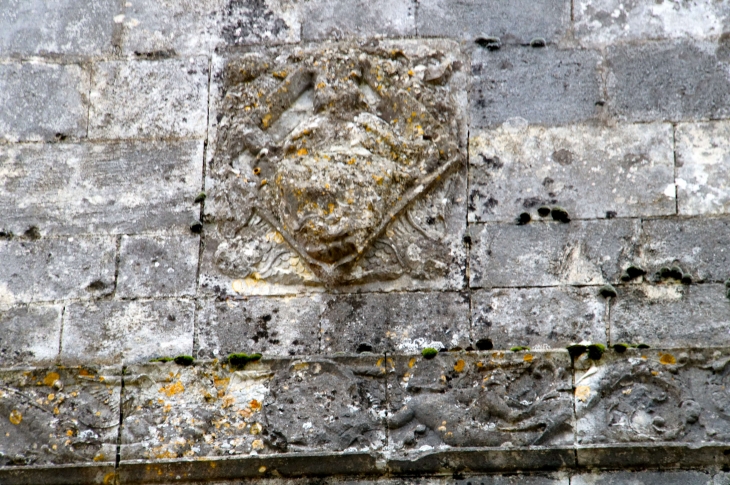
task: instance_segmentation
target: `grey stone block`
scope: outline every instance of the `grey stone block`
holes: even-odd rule
[[[679,124],[676,131],[677,183],[678,206],[679,214],[686,215],[723,214],[730,213],[730,141],[730,122],[711,122],[694,124]]]
[[[127,363],[144,362],[153,358],[185,354],[190,355],[193,349],[193,318],[194,306],[192,302],[184,301],[159,300],[157,301],[100,301],[93,303],[73,303],[68,305],[65,312],[60,359],[64,362],[123,362]]]
[[[414,478],[395,478],[391,479],[392,485],[434,485],[449,484],[468,485],[469,483],[483,485],[570,485],[570,480],[566,474],[557,473],[547,474],[523,475],[525,474],[507,475],[478,475],[468,476],[461,478],[450,477],[428,478],[424,477]],[[376,481],[370,482],[369,481],[362,484],[372,483],[375,485]]]
[[[99,63],[94,66],[89,115],[89,137],[96,139],[188,137],[203,138],[206,130],[207,115],[208,59],[203,57],[142,61],[112,61]]]
[[[245,352],[250,353],[259,352],[269,356],[281,356],[315,354],[319,352],[320,328],[320,318],[323,306],[321,296],[314,295],[310,297],[281,298],[261,297],[252,297],[242,301],[229,300],[225,302],[202,302],[202,308],[197,313],[196,319],[197,345],[196,351],[199,358],[225,358],[229,353]]]
[[[643,45],[627,45],[608,48],[605,64],[607,75],[608,108],[619,118],[634,121],[646,121],[667,120],[678,121],[728,117],[730,113],[730,80],[727,76],[728,58],[715,43],[680,41],[678,42],[648,43]]]
[[[730,345],[730,300],[726,296],[727,288],[718,284],[683,285],[679,284],[664,284],[648,285],[631,285],[618,289],[618,296],[611,304],[610,338],[612,343],[641,343],[662,347],[720,345]]]
[[[108,462],[114,463],[116,455],[116,443],[118,431],[121,382],[121,367],[108,368],[86,366],[82,367],[63,367],[11,370],[0,370],[0,417],[0,451],[0,467],[15,466]]]
[[[519,117],[532,124],[560,124],[573,123],[594,118],[597,112],[596,103],[602,99],[601,90],[597,68],[600,60],[596,52],[583,50],[562,50],[551,48],[506,47],[496,51],[480,49],[473,53],[472,66],[473,81],[470,90],[470,116],[472,129],[494,126],[512,118]]]
[[[73,237],[67,239],[45,238],[37,240],[26,240],[16,239],[0,241],[0,259],[3,263],[0,267],[0,304],[8,305],[22,303],[74,298],[89,298],[111,293],[114,288],[115,266],[115,243],[112,237]]]
[[[98,0],[91,2],[79,2],[72,0],[62,0],[49,4],[41,0],[1,0],[0,5],[0,56],[15,55],[25,56],[39,54],[98,55],[111,52],[116,30],[112,18],[121,11],[120,3],[115,0]]]
[[[513,123],[494,130],[473,134],[470,140],[470,177],[469,222],[500,221],[514,221],[523,211],[538,219],[537,207],[557,205],[566,209],[572,218],[593,218],[660,215],[675,214],[673,130],[670,124],[622,125],[610,128],[585,125],[552,128],[520,126]]]
[[[25,62],[0,64],[0,105],[4,106],[0,114],[0,138],[9,141],[46,141],[58,139],[87,137],[87,127],[89,82],[89,73],[78,65],[63,65]]]
[[[49,363],[58,357],[61,331],[61,323],[63,307],[59,305],[23,305],[0,310],[0,326],[3,330],[0,334],[0,365],[4,366],[27,365],[41,363]]]
[[[193,201],[201,186],[203,154],[203,142],[148,142],[111,144],[32,144],[0,146],[0,211],[4,215],[0,221],[0,231],[22,234],[32,226],[37,226],[42,234],[125,233],[181,229],[187,230],[194,213],[200,208]]]
[[[475,342],[486,339],[497,349],[509,349],[516,346],[526,346],[532,348],[549,348],[562,347],[585,340],[592,342],[606,342],[606,329],[607,319],[605,298],[599,297],[595,288],[556,287],[548,288],[484,290],[472,292],[472,335]]]
[[[570,2],[565,0],[514,1],[510,2],[487,2],[476,0],[469,0],[457,2],[450,2],[446,0],[419,0],[418,5],[417,29],[420,36],[453,37],[473,41],[478,38],[499,37],[503,44],[526,44],[534,39],[541,38],[551,44],[560,41],[570,26]]]
[[[322,326],[321,348],[323,353],[346,352],[361,352],[416,353],[427,347],[439,349],[470,348],[469,298],[466,294],[451,292],[437,292],[415,293],[370,294],[333,296],[325,298],[325,308],[321,316]]]
[[[336,1],[328,0],[306,0],[300,4],[301,8],[302,36],[303,40],[336,39],[351,37],[393,37],[414,36],[416,32],[415,18],[416,4],[410,0],[377,0],[373,1],[355,0]]]
[[[644,221],[642,225],[643,236],[641,253],[645,268],[651,275],[664,267],[677,265],[695,281],[715,282],[721,283],[730,277],[730,248],[727,243],[730,237],[730,218],[694,218],[692,219],[672,219]]]
[[[597,285],[617,281],[623,268],[633,262],[640,231],[638,221],[625,219],[615,220],[575,221],[569,223],[549,222],[535,222],[522,226],[511,224],[494,224],[471,226],[470,277],[470,287],[508,287],[574,285]]]
[[[123,236],[121,241],[120,260],[116,297],[121,298],[179,296],[194,296],[196,287],[196,277],[200,240],[199,236],[186,235],[188,236]]]
[[[633,485],[713,485],[713,475],[702,471],[676,471],[667,470],[663,471],[625,471],[582,474],[571,476],[571,485],[623,485],[629,483]]]

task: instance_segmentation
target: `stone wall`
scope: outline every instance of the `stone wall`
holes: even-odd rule
[[[355,483],[614,484],[625,483],[730,484],[730,2],[682,0],[373,0],[130,0],[0,0],[0,483],[232,483],[245,477],[269,483]],[[231,353],[263,354],[258,358],[227,358]]]

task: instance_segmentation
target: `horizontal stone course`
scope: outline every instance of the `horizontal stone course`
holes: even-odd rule
[[[49,363],[57,358],[59,351],[63,305],[21,305],[0,310],[0,326],[3,330],[0,334],[0,366],[7,367],[17,365],[36,365],[40,363]]]
[[[357,0],[342,0],[338,1],[326,0],[308,0],[300,3],[300,17],[302,25],[302,40],[313,40],[336,39],[351,37],[399,37],[412,36],[416,35],[415,15],[417,4],[411,0],[379,0],[364,2]]]

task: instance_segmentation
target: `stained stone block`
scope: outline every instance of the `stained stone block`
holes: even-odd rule
[[[618,296],[611,305],[611,323],[610,334],[612,342],[641,343],[662,347],[720,345],[730,345],[730,301],[726,296],[727,288],[718,284],[683,285],[679,284],[647,284],[639,286],[632,285],[624,288],[618,288]]]
[[[622,119],[633,121],[646,121],[667,120],[678,121],[728,117],[730,113],[730,80],[727,76],[728,57],[715,43],[678,41],[609,47],[606,58],[608,105],[613,113]]]
[[[205,135],[207,116],[208,59],[203,57],[146,61],[114,61],[102,62],[95,65],[90,99],[91,105],[89,112],[89,137],[96,139],[188,137],[201,138]]]
[[[100,301],[93,303],[72,303],[66,307],[60,357],[63,362],[123,362],[127,363],[144,362],[153,358],[185,354],[190,355],[193,349],[193,303],[188,301],[159,300],[155,301]]]
[[[633,262],[639,235],[639,222],[634,220],[614,220],[596,221],[573,221],[569,223],[551,222],[535,222],[521,226],[510,224],[490,224],[470,227],[471,241],[470,264],[470,287],[509,287],[570,285],[597,285],[618,281],[622,270]]]
[[[195,292],[199,247],[199,236],[188,236],[123,236],[121,242],[121,251],[118,284],[116,294],[118,298],[180,296],[193,296]]]
[[[705,39],[719,36],[730,21],[730,5],[726,2],[684,2],[676,0],[657,2],[653,0],[641,0],[630,2],[625,2],[618,0],[579,0],[574,7],[576,37],[582,45],[596,47],[621,42],[640,41],[646,39],[663,39],[682,38]]]
[[[84,366],[80,367],[61,367],[15,370],[0,370],[0,452],[0,468],[10,466],[110,463],[113,467],[116,455],[116,445],[118,430],[121,381],[121,367],[104,367]]]
[[[82,139],[87,133],[88,96],[89,88],[89,72],[77,65],[63,65],[25,62],[0,64],[0,105],[4,107],[0,113],[0,139],[8,141],[47,141],[69,137]]]
[[[537,38],[542,38],[551,44],[559,41],[570,26],[570,2],[563,0],[516,1],[508,2],[484,2],[477,0],[470,0],[453,3],[446,0],[420,0],[418,5],[417,29],[420,36],[454,37],[470,41],[487,37],[498,37],[503,44],[526,44]]]
[[[470,111],[471,129],[477,129],[499,125],[510,118],[519,117],[531,124],[568,124],[590,119],[596,115],[596,104],[602,97],[597,68],[600,61],[597,52],[585,50],[562,50],[551,48],[506,47],[495,51],[480,48],[473,53]]]
[[[518,346],[527,346],[532,348],[549,347],[562,347],[585,340],[592,342],[606,342],[606,326],[607,320],[605,299],[598,296],[595,288],[558,287],[554,288],[506,289],[476,291],[472,293],[472,334],[474,342],[488,340],[495,349],[508,349]]]
[[[200,208],[192,202],[200,190],[202,173],[203,143],[191,141],[148,142],[111,144],[32,144],[0,146],[0,211],[3,215],[0,230],[20,235],[33,226],[37,226],[42,234],[113,233],[134,233],[167,229],[183,229],[187,232],[194,213]]]
[[[557,205],[567,210],[572,218],[593,218],[660,215],[675,214],[673,131],[671,124],[622,125],[610,128],[581,125],[554,128],[528,127],[527,123],[506,123],[497,129],[472,135],[470,142],[470,173],[469,222],[498,221],[514,221],[520,213],[527,212],[535,219],[539,219],[537,207]]]
[[[315,354],[319,352],[320,328],[320,317],[323,305],[322,299],[318,294],[310,297],[283,298],[253,297],[243,301],[209,302],[202,302],[202,308],[196,314],[197,354],[198,358],[225,358],[229,353],[245,352],[250,353],[259,352],[269,356],[281,356]]]
[[[0,268],[0,305],[45,301],[74,298],[91,298],[111,293],[114,289],[115,267],[115,240],[110,237],[83,237],[30,239],[36,235],[22,239],[0,240],[0,261],[4,261]]]
[[[0,327],[2,331],[0,335],[0,366],[6,366],[25,365],[51,362],[58,356],[61,330],[61,323],[63,306],[59,305],[23,305],[0,310]]]
[[[566,351],[550,352],[501,352],[462,353],[451,352],[441,353],[429,360],[419,356],[393,356],[388,383],[390,414],[388,420],[390,446],[399,454],[414,456],[447,447],[497,447],[508,452],[510,447],[541,446],[559,447],[573,444],[573,415],[570,391],[571,387],[570,358]]]
[[[645,268],[651,276],[662,268],[678,265],[683,272],[689,274],[694,281],[723,282],[730,276],[730,248],[727,243],[730,237],[730,218],[694,218],[693,219],[663,220],[645,220],[642,225],[643,236],[642,255]]]
[[[570,485],[570,480],[566,474],[554,473],[556,474],[516,475],[480,475],[461,477],[457,478],[451,477],[446,478],[440,477],[429,478],[425,477],[411,478],[406,477],[402,478],[394,478],[386,485],[442,485],[451,484],[466,485],[470,484],[489,485]],[[362,482],[363,485],[367,485],[371,483],[374,485],[378,482]],[[353,482],[352,485],[359,485],[361,482]]]
[[[322,327],[322,353],[329,354],[336,352],[361,352],[416,353],[427,347],[439,349],[470,348],[469,298],[466,294],[451,292],[434,292],[422,293],[407,293],[347,295],[324,297],[325,307],[321,317]]]
[[[712,122],[710,123],[686,124],[678,124],[676,133],[677,155],[677,185],[679,213],[683,215],[725,214],[730,213],[730,143],[730,122]]]
[[[353,0],[338,1],[326,0],[309,0],[301,3],[302,36],[304,40],[333,39],[339,39],[347,37],[393,37],[416,36],[415,18],[416,4],[409,0],[377,0],[373,1]]]
[[[571,477],[571,485],[623,485],[629,483],[633,485],[713,485],[714,483],[712,474],[700,471],[677,471],[665,470],[663,471],[624,471],[580,474]]]

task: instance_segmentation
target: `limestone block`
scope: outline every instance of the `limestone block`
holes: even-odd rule
[[[578,0],[574,7],[576,37],[583,46],[595,47],[622,42],[639,41],[646,39],[665,39],[682,38],[705,39],[720,36],[730,20],[730,5],[727,1],[713,2],[686,2],[678,0],[670,0],[659,2],[652,0],[641,0],[630,2],[625,2],[618,0]]]
[[[0,241],[0,261],[4,261],[0,268],[0,306],[22,303],[74,298],[81,298],[85,299],[111,293],[114,288],[115,266],[115,240],[110,237],[41,238],[34,241],[27,237]]]
[[[253,353],[259,352],[269,356],[281,356],[315,354],[319,352],[320,328],[320,317],[323,307],[321,296],[316,295],[309,297],[252,297],[242,301],[229,300],[225,302],[201,302],[202,308],[196,313],[197,351],[197,358],[223,358],[232,353],[242,352]]]
[[[302,36],[303,40],[339,39],[350,37],[370,38],[375,37],[399,37],[412,36],[416,35],[415,14],[417,6],[411,0],[376,0],[372,1],[352,0],[339,1],[327,0],[307,0],[300,3],[302,28]]]
[[[483,485],[570,485],[570,480],[567,475],[558,473],[551,474],[546,474],[524,475],[523,474],[495,475],[489,475],[459,476],[458,478],[450,477],[446,478],[442,477],[426,478],[422,477],[412,478],[407,477],[391,479],[390,483],[386,482],[382,485],[436,485],[449,484],[468,485],[469,483]],[[376,484],[376,482],[361,482],[352,482],[352,485],[363,485]]]
[[[203,57],[194,58],[134,61],[111,61],[98,63],[94,67],[89,114],[89,138],[104,139],[187,137],[202,138],[205,134],[207,117],[208,59]]]
[[[686,285],[670,283],[658,284],[632,285],[618,289],[618,296],[611,304],[611,321],[610,334],[612,343],[645,344],[662,347],[720,345],[730,345],[730,300],[726,296],[728,289],[724,285],[712,284]]]
[[[571,485],[623,485],[629,483],[633,485],[714,485],[714,478],[711,474],[701,471],[679,471],[665,470],[663,471],[620,471],[596,473],[598,472],[575,475],[571,477]]]
[[[677,155],[677,189],[679,214],[686,215],[723,214],[730,213],[730,122],[712,122],[711,123],[679,124],[676,133]]]
[[[422,36],[453,37],[473,41],[479,38],[494,37],[500,38],[502,44],[526,44],[535,39],[540,38],[551,44],[559,41],[570,27],[570,2],[563,0],[516,1],[508,2],[484,2],[477,0],[450,2],[446,0],[423,0],[418,2],[418,34]]]
[[[39,227],[41,234],[122,233],[132,234],[141,232],[180,229],[187,231],[193,216],[200,208],[192,202],[200,190],[202,176],[203,142],[186,141],[152,142],[147,141],[112,144],[29,144],[0,146],[0,210],[3,214],[0,231],[22,234],[33,226]]]
[[[409,292],[403,293],[337,295],[324,298],[325,308],[321,316],[322,330],[322,353],[329,354],[337,352],[361,352],[416,353],[427,347],[439,349],[464,349],[471,346],[469,327],[469,299],[467,294],[452,292]]]
[[[144,301],[100,301],[93,303],[72,303],[66,307],[60,357],[62,362],[123,362],[127,363],[144,362],[153,358],[185,354],[190,355],[193,349],[193,316],[194,306],[192,302],[172,300]]]
[[[533,48],[512,46],[493,51],[480,48],[473,53],[470,110],[471,129],[496,126],[511,118],[520,117],[532,124],[543,124],[548,125],[574,123],[594,118],[597,112],[596,102],[603,100],[597,69],[600,59],[596,52],[587,50],[562,50],[551,47],[543,48]]]
[[[544,347],[552,348],[563,347],[585,340],[591,342],[606,343],[607,308],[606,300],[599,296],[595,288],[577,288],[564,286],[547,288],[509,289],[484,290],[472,292],[472,333],[474,342],[483,341],[482,345],[491,345],[496,349],[508,349],[518,346],[526,346],[534,349]]]
[[[0,327],[2,331],[0,335],[0,365],[7,367],[19,365],[34,365],[40,363],[49,363],[58,357],[60,338],[61,333],[62,305],[23,305],[0,310]]]
[[[550,352],[500,352],[469,353],[445,352],[427,360],[421,356],[393,356],[392,361],[393,370],[389,372],[388,393],[391,413],[388,420],[390,446],[399,454],[416,455],[438,449],[444,445],[451,447],[519,447],[545,445],[558,447],[573,444],[573,413],[570,392],[571,387],[570,358],[566,351]]]
[[[730,80],[727,76],[728,54],[714,43],[706,42],[676,41],[637,45],[622,45],[608,48],[606,61],[608,104],[609,109],[620,118],[632,121],[679,121],[729,117],[730,113]]]
[[[35,62],[0,64],[0,105],[4,107],[0,113],[0,139],[8,141],[47,141],[67,138],[85,138],[87,133],[88,98],[89,88],[89,72],[77,65],[48,64]]]
[[[78,464],[99,462],[114,465],[120,413],[121,367],[104,367],[84,366],[80,367],[61,367],[8,370],[0,370],[0,461],[0,468],[5,466]]]
[[[671,124],[621,125],[609,128],[584,125],[550,128],[529,126],[524,122],[507,122],[497,129],[475,133],[470,139],[470,175],[469,222],[500,221],[515,221],[519,214],[527,212],[535,219],[540,219],[537,209],[542,206],[560,206],[567,210],[572,218],[628,217],[675,214],[673,131]]]
[[[535,222],[521,226],[513,224],[492,224],[471,226],[470,287],[509,287],[570,285],[601,285],[607,282],[617,282],[623,269],[633,262],[640,229],[638,221],[625,219],[621,220],[611,220],[559,222]]]
[[[121,241],[119,273],[116,297],[121,298],[179,296],[193,296],[195,292],[200,236],[186,235],[184,236],[123,236]]]

